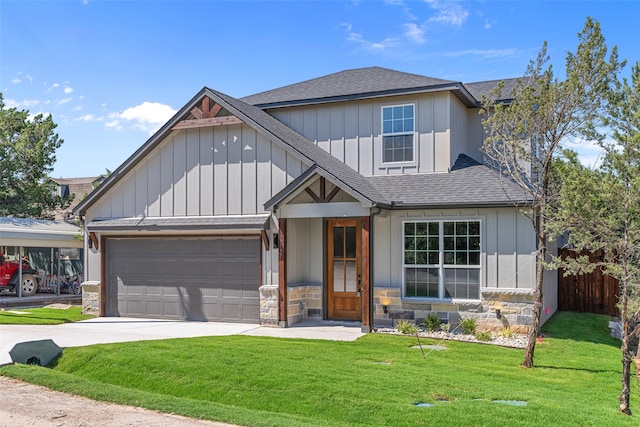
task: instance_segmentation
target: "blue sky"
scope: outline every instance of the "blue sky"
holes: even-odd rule
[[[608,46],[618,45],[620,56],[633,62],[640,60],[638,28],[640,1],[405,1],[400,0],[266,1],[107,1],[79,0],[57,1],[0,0],[0,87],[6,106],[52,115],[59,135],[65,142],[57,154],[53,177],[94,176],[116,168],[205,85],[236,98],[346,69],[373,66],[464,82],[520,77],[546,39],[555,71],[562,71],[566,51],[575,50],[578,35],[588,15],[599,21]],[[590,162],[595,154],[586,143],[581,148],[584,161]]]

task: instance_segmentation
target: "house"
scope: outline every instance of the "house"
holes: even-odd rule
[[[312,318],[360,321],[364,332],[406,318],[417,322],[435,312],[444,322],[457,323],[463,317],[475,317],[482,327],[523,329],[531,322],[535,281],[535,239],[530,222],[513,206],[528,202],[521,190],[482,163],[483,129],[479,113],[480,99],[498,81],[467,84],[374,67],[348,70],[238,99],[205,87],[74,209],[84,221],[86,238],[85,297],[98,301],[96,311],[105,316],[129,316],[233,322],[249,322],[286,327]],[[556,278],[548,277],[545,287],[543,321],[557,308]]]
[[[93,191],[106,177],[104,174],[96,177],[66,178],[51,178],[56,187],[56,194],[64,199],[74,198],[68,207],[64,209],[59,209],[54,212],[54,217],[56,221],[67,221],[73,218],[72,212],[82,199],[84,197]]]

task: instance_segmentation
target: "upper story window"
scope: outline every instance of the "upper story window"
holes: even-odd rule
[[[382,107],[382,117],[383,163],[398,162],[410,162],[414,160],[414,105],[401,105],[397,106]]]

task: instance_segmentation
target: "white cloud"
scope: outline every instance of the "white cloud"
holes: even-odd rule
[[[498,22],[494,20],[490,21],[489,19],[485,19],[484,29],[490,29]]]
[[[83,109],[83,107],[81,106],[76,106],[74,107],[73,107],[72,111],[79,111]]]
[[[398,38],[388,38],[378,42],[374,42],[366,40],[363,35],[352,30],[352,26],[351,23],[343,23],[340,25],[344,27],[347,34],[347,40],[359,44],[363,48],[367,50],[374,51],[384,51],[390,48],[398,45]]]
[[[41,102],[40,100],[30,99],[23,100],[21,101],[17,101],[10,99],[4,99],[4,103],[8,108],[27,109],[34,107],[40,104]]]
[[[15,78],[10,81],[14,84],[19,84],[23,81],[21,79],[16,77],[17,78]]]
[[[122,128],[122,126],[120,125],[118,120],[112,120],[114,121],[107,122],[105,123],[105,127],[116,130],[121,130]]]
[[[69,94],[73,92],[74,91],[73,88],[67,86],[67,87],[64,88],[64,92],[65,94]]]
[[[60,106],[68,103],[72,101],[72,98],[65,98],[56,102],[57,105]]]
[[[469,55],[474,56],[480,56],[486,59],[493,58],[499,58],[511,56],[516,53],[516,48],[509,48],[507,49],[473,49],[458,51],[451,52],[445,55],[451,57],[457,57]]]
[[[429,4],[431,8],[435,9],[439,13],[429,19],[428,22],[435,22],[453,25],[459,27],[460,27],[469,15],[469,12],[456,2],[435,0],[425,0],[425,2]]]
[[[47,93],[51,92],[54,89],[60,86],[58,83],[54,83],[47,89]]]
[[[595,141],[587,141],[580,138],[576,138],[566,143],[566,147],[571,149],[577,152],[580,161],[585,167],[596,168],[601,164],[604,151]]]
[[[133,123],[133,127],[142,130],[151,134],[156,131],[159,127],[170,119],[177,111],[165,104],[145,101],[137,106],[128,108],[121,113],[117,115],[117,117]],[[115,127],[119,124],[115,123],[114,125],[108,127]]]
[[[84,115],[79,117],[74,120],[78,121],[92,121],[96,120],[96,117],[92,114],[86,114]]]
[[[424,29],[420,27],[413,23],[403,23],[404,32],[404,36],[409,39],[416,43],[421,44],[425,42],[424,33]]]
[[[39,111],[37,112],[29,113],[27,119],[27,120],[32,121],[34,120],[36,116],[41,115],[43,116],[43,119],[45,119],[51,116],[51,113],[49,112],[45,112]]]

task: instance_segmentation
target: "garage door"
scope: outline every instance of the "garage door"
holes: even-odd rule
[[[257,238],[241,238],[183,239],[123,239],[109,238],[106,243],[106,315],[111,316],[142,317],[233,322],[259,322],[260,242]]]

